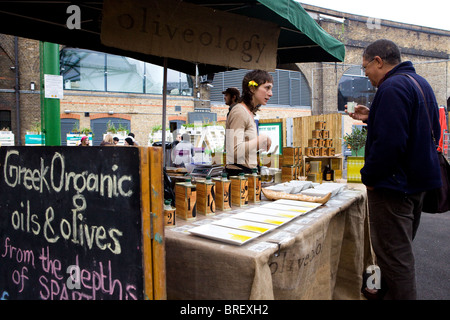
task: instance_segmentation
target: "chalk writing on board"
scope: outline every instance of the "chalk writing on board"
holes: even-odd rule
[[[28,168],[15,164],[20,158],[20,154],[18,150],[9,150],[6,154],[3,170],[5,183],[12,188],[22,185],[25,189],[38,191],[42,193],[46,191],[53,191],[57,192],[74,190],[78,193],[89,192],[93,192],[98,193],[101,198],[105,196],[109,198],[120,196],[129,197],[134,193],[127,189],[127,182],[131,182],[131,175],[118,176],[113,173],[119,168],[118,165],[113,165],[111,169],[112,173],[108,174],[89,173],[88,171],[76,172],[66,172],[65,157],[56,151],[50,165],[46,165],[43,158],[40,159],[40,164],[39,168]]]
[[[102,226],[90,225],[83,223],[84,219],[83,213],[87,206],[83,195],[74,195],[73,202],[75,208],[71,210],[70,218],[61,218],[60,221],[56,221],[54,209],[51,206],[46,209],[44,214],[32,214],[30,211],[30,204],[27,200],[26,213],[16,210],[11,213],[11,224],[14,230],[18,230],[39,236],[41,233],[46,241],[50,243],[55,243],[62,239],[69,240],[73,243],[91,249],[95,247],[101,250],[109,250],[115,254],[121,254],[121,247],[119,239],[124,233],[116,228],[110,228],[107,230]],[[24,207],[23,202],[20,207]]]
[[[22,292],[28,280],[31,269],[40,269],[42,274],[39,278],[39,295],[41,299],[95,299],[99,292],[114,295],[118,298],[137,299],[136,288],[132,285],[124,285],[120,280],[112,278],[112,266],[111,261],[103,262],[98,262],[98,270],[92,270],[80,267],[78,255],[76,257],[73,265],[66,269],[66,274],[62,267],[62,263],[59,259],[51,257],[49,247],[42,248],[40,253],[35,254],[33,250],[22,249],[12,245],[8,236],[3,245],[0,256],[4,258],[11,259],[20,265],[17,269],[13,270],[11,274],[11,278],[13,282],[17,287],[19,292]],[[78,274],[74,277],[70,270],[78,270]],[[5,299],[9,296],[6,291],[2,294]],[[75,283],[74,285],[67,285]]]
[[[0,148],[0,299],[42,299],[46,300],[87,299],[143,299],[143,270],[142,266],[139,152],[130,148],[96,148],[84,149],[64,147],[44,147],[40,148],[20,147]]]

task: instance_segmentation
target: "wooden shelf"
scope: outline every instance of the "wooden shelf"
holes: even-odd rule
[[[335,179],[339,179],[342,178],[343,162],[343,157],[341,156],[334,156],[330,157],[324,156],[303,156],[303,170],[302,174],[303,176],[307,176],[306,172],[307,170],[307,163],[313,161],[321,161],[320,175],[321,174],[322,174],[326,166],[326,165],[330,165],[330,168],[334,170],[335,174]],[[338,161],[333,161],[333,160],[337,160]]]

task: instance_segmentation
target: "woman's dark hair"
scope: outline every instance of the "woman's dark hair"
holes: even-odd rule
[[[259,86],[267,82],[273,83],[273,77],[267,71],[261,70],[254,70],[249,72],[244,76],[242,84],[242,95],[239,102],[244,102],[249,108],[254,115],[259,109],[260,105],[254,106],[252,100],[254,94],[251,90],[251,85],[248,84],[253,81]]]
[[[397,45],[393,42],[389,40],[385,39],[381,39],[372,43],[364,49],[363,57],[367,60],[372,60],[376,56],[378,56],[391,65],[396,65],[401,63],[401,54],[399,49]]]
[[[125,141],[130,145],[134,145],[134,143],[131,137],[127,137],[126,139],[125,137]]]

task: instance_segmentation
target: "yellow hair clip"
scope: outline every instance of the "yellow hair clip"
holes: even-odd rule
[[[250,86],[257,87],[258,85],[259,84],[254,81],[252,79],[250,82],[249,80],[248,86]]]

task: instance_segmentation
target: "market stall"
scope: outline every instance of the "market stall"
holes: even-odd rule
[[[368,231],[367,202],[365,191],[356,189],[349,189],[341,192],[326,203],[305,214],[300,216],[277,228],[240,246],[199,236],[189,232],[201,225],[211,225],[256,207],[260,211],[261,207],[272,201],[263,198],[261,204],[255,204],[225,212],[218,210],[214,216],[197,215],[196,221],[186,221],[178,219],[175,227],[166,228],[167,295],[169,299],[361,299],[360,291],[363,270],[373,262]]]
[[[339,235],[346,235],[347,216],[360,221],[366,221],[365,199],[362,195],[349,202],[350,208],[321,214],[313,230],[307,228],[295,236],[261,252],[246,249],[250,244],[240,247],[221,244],[168,229],[165,235],[154,228],[161,224],[162,203],[161,176],[165,144],[167,68],[191,74],[206,74],[233,68],[240,68],[273,70],[277,67],[289,68],[291,63],[321,61],[343,61],[345,53],[344,45],[329,35],[314,22],[298,3],[290,0],[276,1],[260,0],[243,6],[232,2],[226,6],[220,1],[213,1],[209,4],[199,1],[119,1],[110,0],[80,5],[77,15],[67,16],[68,4],[59,1],[29,2],[27,6],[11,4],[1,12],[2,23],[1,32],[46,41],[128,56],[164,66],[164,87],[162,115],[162,153],[155,159],[144,148],[132,156],[114,147],[100,156],[101,148],[77,151],[90,154],[91,162],[84,156],[74,163],[74,172],[103,172],[102,162],[122,159],[130,164],[129,169],[113,163],[107,168],[115,172],[119,168],[132,170],[136,181],[134,197],[103,202],[87,201],[94,217],[100,226],[95,230],[106,230],[103,225],[135,228],[128,233],[134,235],[133,242],[125,235],[127,249],[110,259],[110,255],[104,257],[105,265],[111,261],[121,269],[120,276],[133,278],[120,282],[136,288],[129,297],[141,299],[165,299],[164,243],[168,249],[166,262],[171,291],[169,298],[249,298],[282,297],[278,291],[278,266],[272,275],[271,269],[281,264],[281,259],[291,252],[294,256],[299,248],[314,251],[320,243],[320,256],[308,263],[310,253],[305,251],[307,265],[321,271],[332,266],[350,265],[338,259],[326,259],[329,253],[344,252],[347,240]],[[25,212],[26,204],[18,202],[28,197],[29,186],[36,183],[29,177],[39,171],[38,155],[20,164],[27,169],[26,186],[19,186],[22,198],[17,198],[10,213],[16,217],[2,216],[3,240],[20,239],[22,247],[34,245],[36,253],[50,241],[45,237],[35,241],[41,230],[19,222],[19,212]],[[78,196],[60,192],[54,217],[62,222],[60,246],[53,246],[58,253],[58,260],[65,267],[72,263],[77,266],[77,254],[82,255],[84,246],[74,247],[67,235],[70,222],[61,216],[65,212],[75,211],[72,218],[77,221]],[[23,297],[14,277],[18,271],[1,263],[0,280],[14,293],[13,298],[36,298],[39,294],[32,285]],[[48,229],[54,218],[43,196],[35,198],[40,219]],[[330,294],[319,285],[330,274],[317,272],[310,280],[314,283],[307,292],[333,297],[340,291]],[[129,202],[134,205],[133,222],[116,207]],[[99,256],[92,253],[82,263],[92,269],[97,266]],[[82,14],[83,27],[69,28],[68,22]],[[359,230],[354,242],[359,251],[367,236]],[[332,267],[332,283],[340,284],[341,269]],[[33,273],[33,284],[37,283],[48,270],[44,268]],[[5,202],[14,191],[10,185],[3,185]],[[133,252],[134,261],[125,265],[123,258],[127,252]],[[361,275],[361,263],[357,263],[353,274]],[[86,241],[93,243],[92,233],[85,232]],[[146,183],[153,178],[157,180],[158,188]],[[294,272],[285,280],[288,284],[298,273]],[[254,242],[261,243],[271,234],[266,234]],[[107,207],[116,220],[105,212],[97,213]],[[59,154],[76,150],[57,149]],[[203,292],[208,287],[215,289],[213,293]],[[51,114],[58,116],[60,110],[55,108]],[[103,239],[103,231],[97,231],[98,238]],[[97,167],[83,170],[90,163]],[[48,298],[66,298],[60,294]],[[137,267],[137,271],[131,272],[129,266]],[[306,292],[299,297],[314,296]],[[203,277],[212,283],[205,285]],[[267,281],[272,276],[274,285]],[[78,173],[79,179],[83,179],[83,173]],[[19,237],[25,231],[28,237]],[[57,271],[54,276],[61,280]],[[70,196],[74,202],[71,209]],[[24,149],[23,153],[34,152]]]

